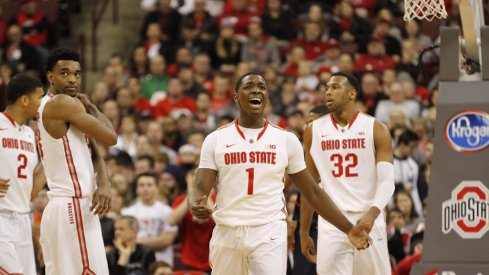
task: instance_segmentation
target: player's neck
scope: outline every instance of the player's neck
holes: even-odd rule
[[[333,117],[337,125],[343,127],[350,124],[357,112],[354,108],[346,108],[342,110],[341,111],[333,112]]]
[[[266,119],[262,117],[264,116],[257,117],[253,117],[240,115],[240,116],[238,119],[238,125],[245,128],[250,128],[254,129],[263,128],[265,124]]]
[[[146,200],[140,199],[142,200],[140,200],[142,204],[148,206],[152,206],[156,203],[156,199]]]
[[[8,105],[4,112],[18,124],[21,125],[23,125],[27,119],[25,117],[20,109],[12,105]]]

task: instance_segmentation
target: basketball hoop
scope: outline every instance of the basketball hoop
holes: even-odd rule
[[[447,18],[447,14],[444,3],[444,0],[404,0],[405,13],[403,19],[406,21],[410,21],[414,19],[423,19],[431,21],[435,18]]]

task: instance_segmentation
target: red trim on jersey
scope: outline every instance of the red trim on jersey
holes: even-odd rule
[[[9,116],[6,112],[2,112],[2,114],[4,114],[7,119],[11,122],[14,127],[16,126],[16,124],[12,117]]]
[[[332,113],[330,113],[330,117],[333,125],[336,129],[337,131],[338,129],[338,125],[337,127],[336,121],[335,121]]]
[[[359,112],[360,111],[356,111],[356,112],[353,117],[351,121],[348,124],[348,129],[350,129],[350,128],[353,124],[358,116]],[[330,117],[333,125],[336,129],[337,131],[338,129],[338,127],[336,122],[333,116],[333,113],[330,113]]]
[[[236,119],[234,123],[235,123],[236,128],[240,136],[245,140],[246,140],[244,134],[240,128],[238,124],[238,120]]]
[[[265,123],[263,128],[261,132],[258,134],[257,141],[262,137],[266,130],[269,124],[269,121],[267,120],[265,120]]]
[[[0,275],[24,275],[21,273],[9,273],[4,269],[0,266]]]
[[[72,198],[74,207],[76,227],[77,231],[79,246],[82,261],[83,269],[82,275],[95,275],[95,271],[94,273],[90,268],[89,260],[88,255],[85,238],[83,225],[83,221],[80,206],[79,199],[77,198]]]
[[[357,111],[354,116],[352,120],[351,120],[349,124],[348,128],[349,130],[351,126],[352,126],[359,114],[359,111]]]
[[[283,131],[288,132],[287,130],[279,126],[272,123],[269,123],[269,125],[273,127]]]
[[[69,143],[69,141],[66,135],[62,137],[66,160],[69,171],[69,173],[73,183],[75,193],[75,197],[77,198],[81,197],[82,194],[80,184],[78,180],[77,174],[75,166],[73,162],[73,158]]]
[[[258,135],[257,140],[257,141],[262,137],[266,130],[268,126],[269,122],[266,118],[263,128]],[[240,128],[238,123],[238,119],[236,119],[234,123],[235,123],[236,128],[241,137],[245,140],[246,140],[244,134]]]

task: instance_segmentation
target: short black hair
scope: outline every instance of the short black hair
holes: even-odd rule
[[[163,261],[155,261],[157,262],[153,262],[149,267],[149,273],[150,275],[154,275],[158,268],[163,267],[167,267],[172,269],[173,272],[173,267],[167,263]]]
[[[45,66],[45,72],[53,71],[53,69],[56,64],[59,60],[69,60],[73,61],[80,62],[80,55],[75,48],[54,48],[50,53],[47,59]]]
[[[359,82],[357,78],[352,74],[345,72],[336,72],[331,75],[331,77],[336,76],[342,76],[346,78],[347,78],[348,83],[355,89],[357,93],[357,98],[361,91],[361,87]]]
[[[311,109],[309,112],[310,113],[318,114],[319,116],[323,116],[329,113],[329,109],[324,105],[318,105]]]
[[[149,155],[143,155],[137,158],[138,162],[140,160],[147,160],[149,163],[151,168],[154,168],[155,162],[155,161],[153,157]]]
[[[397,145],[403,145],[401,144],[408,145],[412,142],[416,142],[420,140],[420,137],[413,131],[409,129],[407,129],[399,136],[398,140]]]
[[[36,88],[43,87],[42,82],[38,79],[30,76],[26,74],[19,74],[14,76],[6,87],[7,101],[9,105],[14,104],[19,98],[23,96],[27,96],[35,92]]]
[[[158,178],[154,173],[146,172],[144,173],[140,173],[142,174],[137,175],[134,182],[135,182],[137,186],[137,184],[140,178],[145,177],[149,177],[154,179],[155,181],[155,183],[158,187]]]
[[[268,83],[267,83],[265,78],[260,74],[256,72],[248,72],[243,75],[237,80],[235,88],[235,92],[237,92],[239,89],[242,83],[242,80],[246,77],[252,75],[256,75],[262,77],[265,81],[268,87]]]

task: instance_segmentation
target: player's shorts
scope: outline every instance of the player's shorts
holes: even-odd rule
[[[281,220],[277,220],[266,224],[258,226],[244,226],[232,227],[221,225],[215,225],[210,243],[210,254],[209,259],[212,269],[212,275],[227,275],[231,274],[238,275],[257,275],[264,274],[285,275],[287,267],[287,230],[285,221]]]
[[[43,213],[41,224],[41,243],[46,269],[46,275],[70,274],[93,275],[104,275],[109,274],[105,251],[103,242],[99,217],[90,212],[91,200],[87,198],[82,198],[78,199],[69,197],[50,197],[49,202]]]
[[[384,215],[381,211],[369,235],[372,239],[373,243],[368,249],[359,251],[354,248],[349,241],[347,235],[342,232],[328,222],[319,217],[318,228],[317,261],[317,273],[320,275],[326,274],[331,275],[390,275],[391,271],[387,243],[386,228]],[[349,212],[343,214],[354,224],[364,213],[359,212]]]
[[[32,240],[32,227],[29,214],[20,214],[12,211],[0,210],[0,274],[12,274],[37,275],[36,270],[34,256],[34,252]]]

